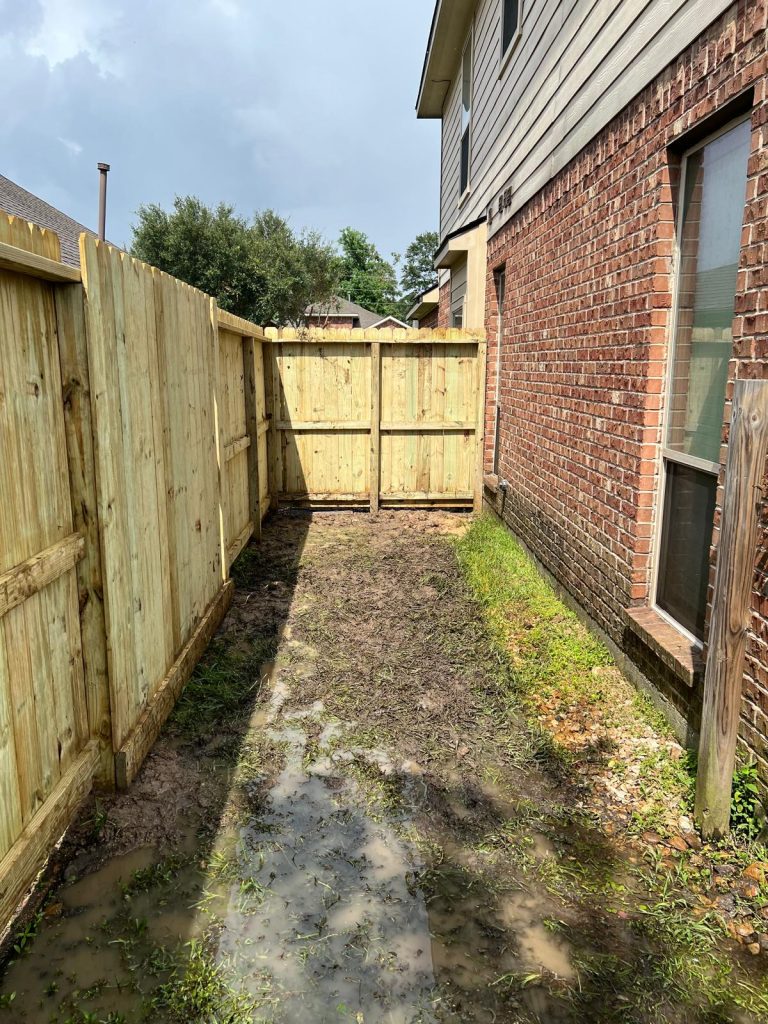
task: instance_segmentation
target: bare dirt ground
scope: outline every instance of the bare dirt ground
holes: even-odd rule
[[[551,765],[541,738],[512,710],[508,666],[462,576],[454,545],[469,523],[465,516],[429,513],[282,515],[270,520],[261,546],[250,545],[236,566],[237,594],[232,610],[130,793],[92,801],[58,857],[61,882],[18,938],[0,983],[0,1024],[6,1021],[89,1022],[167,1021],[398,1024],[478,1022],[748,1022],[768,1019],[768,1002],[747,958],[722,942],[714,926],[692,911],[683,886],[656,886],[636,848],[605,832],[574,783]]]

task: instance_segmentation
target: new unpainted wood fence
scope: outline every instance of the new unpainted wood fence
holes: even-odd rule
[[[271,365],[274,414],[271,424],[270,490],[291,504],[332,504],[369,505],[371,509],[402,506],[479,507],[482,499],[483,394],[485,375],[485,340],[457,330],[434,331],[402,330],[379,331],[266,329],[274,351]]]
[[[484,341],[458,333],[393,332],[266,336],[258,327],[218,309],[212,298],[86,235],[80,237],[81,270],[62,265],[57,236],[0,214],[0,931],[7,922],[92,784],[129,786],[232,599],[229,567],[280,499],[304,503],[479,504]]]

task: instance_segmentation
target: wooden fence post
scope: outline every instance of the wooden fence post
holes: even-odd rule
[[[265,352],[265,358],[264,367],[265,379],[269,384],[268,413],[270,417],[268,439],[268,473],[270,497],[270,510],[278,511],[280,494],[282,487],[282,434],[278,428],[281,412],[280,377],[279,373],[278,356],[279,347],[272,341]],[[269,356],[269,368],[267,368],[267,352]]]
[[[474,510],[477,514],[482,511],[483,503],[484,477],[485,416],[486,408],[486,379],[487,357],[487,342],[479,339],[477,354],[477,386],[478,390],[477,401],[476,446],[476,467],[474,489]]]
[[[370,443],[370,512],[374,514],[378,513],[380,502],[380,481],[381,477],[380,466],[381,440],[381,341],[372,341],[370,347],[371,385],[371,420]]]
[[[259,420],[257,394],[256,345],[261,344],[252,337],[243,337],[244,395],[246,422],[246,434],[250,439],[250,445],[247,450],[248,470],[248,485],[250,516],[254,531],[253,535],[257,543],[261,541],[262,531],[260,469],[259,458]]]
[[[725,479],[725,485],[705,680],[696,795],[695,813],[705,838],[718,837],[727,833],[730,825],[731,788],[734,770],[742,690],[743,668],[754,568],[755,540],[760,482],[763,476],[768,438],[768,380],[739,380],[735,382]]]

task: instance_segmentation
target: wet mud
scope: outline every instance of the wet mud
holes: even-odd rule
[[[757,1021],[734,1004],[697,1005],[670,985],[663,938],[646,921],[650,898],[638,877],[635,853],[606,837],[573,807],[567,781],[552,775],[504,696],[499,663],[455,567],[451,538],[467,527],[464,517],[445,515],[282,515],[270,522],[261,548],[249,547],[237,567],[238,592],[233,611],[130,793],[92,800],[63,848],[63,880],[31,920],[0,975],[0,1022],[226,1021],[397,1024],[592,1021]],[[237,699],[218,700],[215,686],[231,688]]]

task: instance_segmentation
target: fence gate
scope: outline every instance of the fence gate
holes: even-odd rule
[[[267,331],[272,343],[270,394],[272,412],[270,457],[271,491],[288,503],[369,505],[374,511],[381,507],[477,507],[481,501],[485,340],[461,331],[332,331],[286,331]]]

